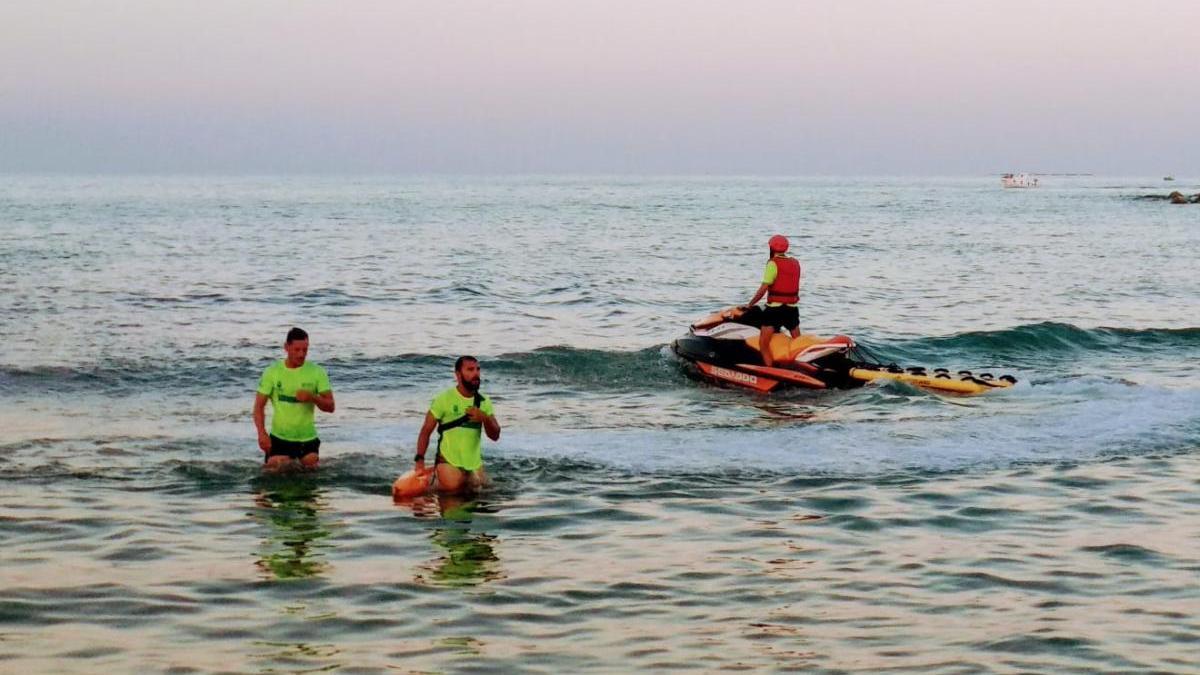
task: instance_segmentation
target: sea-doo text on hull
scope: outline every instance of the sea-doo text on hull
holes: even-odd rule
[[[706,378],[764,392],[795,386],[815,389],[859,387],[872,380],[887,379],[903,381],[920,387],[956,393],[971,394],[1010,386],[1017,381],[1010,376],[994,377],[988,373],[975,375],[966,370],[953,375],[947,369],[936,369],[929,374],[924,368],[901,368],[893,364],[885,365],[874,359],[848,336],[841,335],[825,338],[807,334],[792,338],[784,332],[773,335],[770,345],[774,367],[765,366],[759,348],[760,327],[763,319],[761,307],[748,308],[731,308],[720,311],[693,324],[686,336],[676,339],[672,344],[673,352],[696,367]]]

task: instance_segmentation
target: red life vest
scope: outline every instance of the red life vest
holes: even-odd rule
[[[771,259],[776,263],[777,273],[775,280],[768,288],[767,303],[798,304],[801,267],[798,261],[794,258],[781,255],[777,255]]]

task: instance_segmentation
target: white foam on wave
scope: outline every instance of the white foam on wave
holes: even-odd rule
[[[1200,447],[1200,390],[1144,387],[1101,378],[1081,378],[1050,384],[1025,386],[970,406],[949,406],[946,414],[911,415],[898,405],[891,408],[891,414],[846,418],[832,422],[804,422],[765,429],[622,430],[509,435],[495,453],[512,456],[557,457],[596,462],[639,471],[685,470],[702,472],[747,469],[837,475],[876,475],[905,470],[950,471],[976,467],[1003,467],[1026,462],[1085,461],[1112,455],[1178,451]]]

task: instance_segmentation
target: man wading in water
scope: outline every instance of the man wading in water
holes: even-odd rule
[[[481,379],[479,362],[474,356],[460,356],[455,363],[456,386],[446,389],[434,397],[418,435],[414,469],[419,475],[425,471],[425,457],[432,432],[437,429],[439,436],[435,461],[437,488],[445,492],[467,492],[477,490],[487,484],[487,476],[483,469],[482,454],[482,432],[486,432],[489,439],[498,441],[502,429],[494,416],[494,410],[491,399],[479,393]]]
[[[299,328],[292,328],[287,334],[284,346],[286,358],[275,362],[264,371],[257,389],[252,417],[258,433],[258,444],[265,456],[264,467],[272,471],[289,468],[297,462],[305,469],[315,469],[318,464],[320,442],[314,422],[314,407],[331,414],[335,409],[335,401],[326,371],[319,365],[306,361],[309,342],[307,333]],[[265,407],[269,400],[272,406],[271,433],[267,433],[265,425]]]

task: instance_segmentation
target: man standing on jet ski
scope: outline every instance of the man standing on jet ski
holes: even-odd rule
[[[775,364],[770,348],[771,338],[779,327],[789,330],[792,338],[800,337],[798,306],[801,266],[797,259],[785,255],[789,245],[788,239],[782,235],[776,234],[769,239],[769,259],[764,272],[762,283],[745,308],[753,308],[766,293],[767,305],[763,313],[763,321],[760,328],[759,350],[765,366],[771,367]]]

